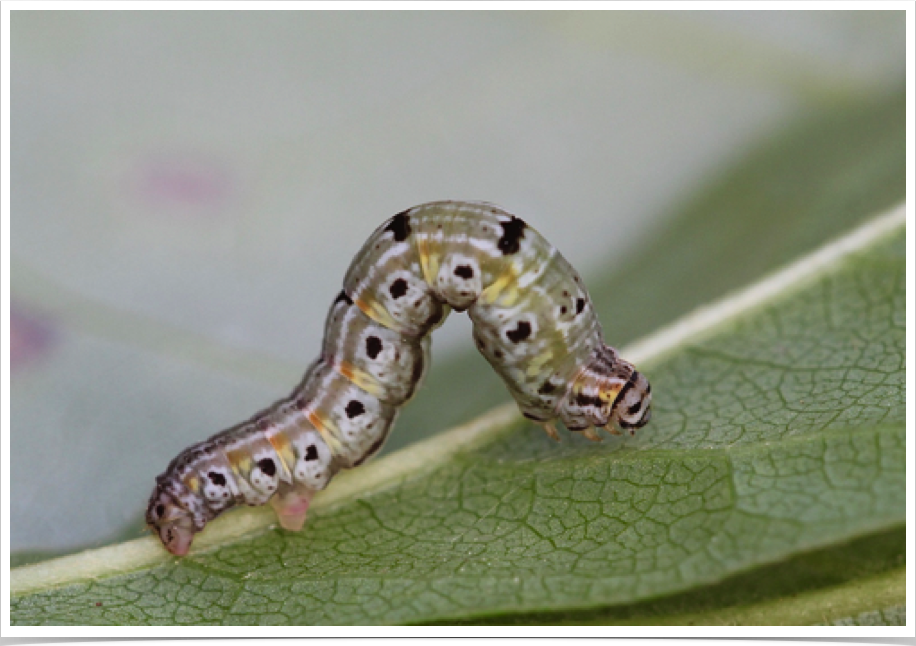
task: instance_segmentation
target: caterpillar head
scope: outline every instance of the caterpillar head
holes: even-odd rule
[[[570,430],[586,430],[592,426],[602,428],[618,435],[617,426],[634,434],[635,430],[647,424],[651,417],[651,388],[648,380],[629,363],[619,358],[615,350],[605,346],[596,350],[592,360],[580,373],[568,392],[566,400],[559,411],[562,420]]]
[[[178,556],[184,556],[188,551],[196,531],[193,514],[179,504],[172,494],[157,486],[154,490],[149,502],[146,514],[147,525],[157,534],[162,543],[169,552]]]
[[[634,370],[625,384],[617,394],[612,407],[611,418],[608,423],[614,422],[621,428],[633,432],[647,424],[651,418],[651,386],[644,375]]]

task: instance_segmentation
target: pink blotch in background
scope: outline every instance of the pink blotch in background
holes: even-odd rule
[[[206,216],[217,214],[231,201],[235,186],[232,176],[226,165],[203,154],[187,153],[159,154],[149,155],[139,160],[132,183],[137,195],[141,201],[161,212]]]
[[[55,338],[54,329],[50,321],[33,312],[28,312],[16,304],[11,302],[10,315],[10,371],[14,374],[48,353],[52,346]]]

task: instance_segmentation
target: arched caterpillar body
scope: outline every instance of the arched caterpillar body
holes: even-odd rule
[[[651,395],[648,381],[604,342],[600,326],[579,275],[555,248],[522,220],[488,203],[447,201],[420,205],[397,214],[377,228],[354,259],[327,317],[322,352],[292,394],[246,421],[182,451],[158,478],[145,517],[170,553],[186,555],[195,533],[223,511],[237,504],[272,504],[284,529],[301,530],[312,495],[325,487],[338,469],[356,467],[380,449],[401,407],[413,396],[428,366],[430,332],[442,323],[450,309],[467,312],[472,321],[475,345],[503,379],[525,417],[538,423],[557,441],[556,420],[596,441],[595,426],[618,435],[615,425],[633,432],[649,421]]]

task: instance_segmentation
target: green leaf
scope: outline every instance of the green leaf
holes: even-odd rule
[[[897,529],[857,539],[841,545],[794,557],[786,561],[734,576],[721,583],[656,600],[593,610],[503,616],[459,622],[464,624],[626,625],[794,625],[817,624],[858,625],[905,625],[905,530]]]
[[[318,501],[306,532],[293,534],[267,526],[263,509],[221,518],[199,538],[198,553],[174,562],[149,539],[15,570],[10,614],[14,624],[407,623],[629,604],[696,589],[813,549],[901,526],[905,518],[905,293],[904,223],[902,206],[757,285],[658,334],[627,352],[653,380],[655,419],[638,437],[595,445],[574,437],[557,446],[535,428],[519,421],[511,406],[345,475]],[[892,568],[867,581],[869,593],[888,614],[904,602],[894,591],[899,575]],[[846,602],[831,620],[853,621],[876,609]],[[778,601],[774,616],[797,618]],[[691,615],[711,622],[711,613]]]

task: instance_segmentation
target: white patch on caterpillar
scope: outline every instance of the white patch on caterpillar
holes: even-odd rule
[[[219,508],[231,505],[240,492],[236,483],[236,479],[228,466],[211,464],[207,466],[201,476],[204,480],[203,493],[210,506],[215,506]]]
[[[330,467],[333,456],[317,431],[306,431],[298,434],[294,442],[296,461],[293,471],[296,481],[304,484],[315,490],[323,490],[329,482],[331,477]]]
[[[447,257],[441,266],[435,280],[436,292],[442,299],[450,303],[451,307],[458,312],[463,311],[474,303],[482,290],[482,277],[483,273],[477,259],[464,255],[455,254]]]

